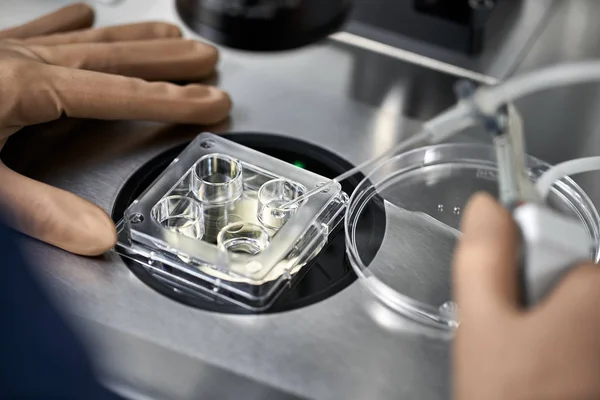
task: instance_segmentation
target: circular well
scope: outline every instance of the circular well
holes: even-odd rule
[[[286,179],[281,178],[272,180],[265,183],[261,186],[258,192],[258,202],[257,219],[264,225],[269,228],[278,229],[296,212],[300,205],[296,203],[284,209],[280,207],[298,198],[306,193],[306,188],[303,186]]]
[[[207,204],[221,204],[233,201],[239,198],[243,191],[242,165],[239,161],[229,156],[222,154],[209,154],[200,158],[194,167],[192,183],[194,192],[198,199]]]
[[[204,217],[202,205],[196,201],[188,197],[180,196],[169,196],[162,199],[152,208],[151,213],[152,219],[165,228],[185,236],[195,239],[202,239],[204,232]]]
[[[242,253],[254,255],[264,251],[268,246],[270,242],[269,234],[259,225],[251,223],[239,222],[234,222],[222,228],[217,237],[217,243],[219,247],[227,251],[237,253]]]

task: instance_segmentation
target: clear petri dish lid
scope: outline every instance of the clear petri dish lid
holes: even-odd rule
[[[450,330],[458,325],[458,313],[452,300],[451,275],[451,263],[455,246],[460,236],[460,222],[463,210],[472,195],[485,190],[498,198],[496,156],[493,146],[474,144],[445,144],[416,149],[391,158],[366,176],[353,193],[346,211],[345,226],[348,258],[360,281],[379,301],[392,310],[419,323],[432,327]],[[600,254],[599,247],[600,218],[592,202],[581,188],[568,177],[554,184],[548,199],[549,205],[559,211],[579,218],[596,246],[591,257],[598,262]],[[550,166],[528,155],[527,162],[530,177],[534,181]],[[385,219],[375,226],[371,222],[367,211],[376,206],[384,211]]]

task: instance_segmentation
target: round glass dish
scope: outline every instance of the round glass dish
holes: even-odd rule
[[[498,198],[496,158],[493,146],[472,144],[445,144],[421,148],[401,154],[390,159],[371,172],[358,186],[351,197],[345,220],[346,241],[348,258],[363,285],[383,304],[404,316],[431,327],[453,329],[458,323],[451,294],[451,261],[456,241],[460,234],[459,228],[462,210],[472,195],[479,191],[486,191]],[[580,187],[568,177],[554,184],[548,199],[549,205],[558,211],[578,217],[585,226],[595,245],[592,257],[597,263],[600,256],[599,240],[600,218],[592,202]],[[385,208],[386,218],[384,238],[375,244],[371,235],[363,229],[363,212],[369,204]],[[528,155],[527,160],[530,178],[534,181],[550,166]]]

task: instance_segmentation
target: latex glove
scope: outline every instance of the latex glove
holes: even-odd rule
[[[90,30],[94,17],[93,10],[85,4],[75,4],[24,25],[0,32],[0,150],[8,137],[23,127],[53,120],[63,116],[111,120],[132,119],[197,124],[213,124],[227,117],[231,104],[228,96],[217,88],[198,84],[183,86],[155,81],[195,81],[213,74],[218,58],[217,48],[199,42],[181,39],[181,31],[175,26],[163,23],[144,23]],[[98,255],[114,246],[116,239],[115,227],[109,216],[97,206],[68,192],[30,179],[14,172],[0,162],[0,210],[6,212],[10,225],[26,234],[74,253],[85,255]]]
[[[465,211],[460,242],[456,254],[453,276],[461,322],[453,347],[453,368],[454,398],[462,400],[529,399],[562,399],[600,399],[600,270],[591,262],[572,270],[544,300],[531,309],[525,310],[520,307],[518,298],[517,257],[519,242],[517,228],[508,212],[487,195],[477,195]]]

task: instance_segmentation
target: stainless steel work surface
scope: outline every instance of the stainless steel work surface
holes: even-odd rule
[[[424,334],[407,321],[395,318],[371,300],[358,283],[319,303],[290,312],[260,316],[237,316],[212,313],[184,306],[153,291],[135,277],[114,252],[96,259],[77,257],[38,242],[27,240],[28,256],[37,261],[39,273],[55,297],[68,311],[91,346],[103,379],[128,397],[182,399],[203,398],[228,398],[395,399],[446,399],[449,393],[448,342],[443,338]],[[355,164],[383,151],[419,128],[421,122],[453,103],[452,85],[456,77],[332,40],[300,50],[270,56],[223,50],[218,84],[231,93],[235,107],[228,123],[204,129],[212,131],[262,131],[298,137],[331,150]],[[81,195],[110,212],[119,189],[137,168],[163,151],[190,140],[204,128],[136,122],[64,121],[28,129],[11,139],[14,154],[3,155],[7,162],[26,174]],[[171,0],[126,0],[117,6],[98,6],[97,23],[101,25],[151,19],[179,21]],[[1,3],[0,26],[18,23],[72,1],[62,0],[5,0]],[[560,147],[549,148],[551,140],[531,149],[533,154],[545,152],[560,159]]]

